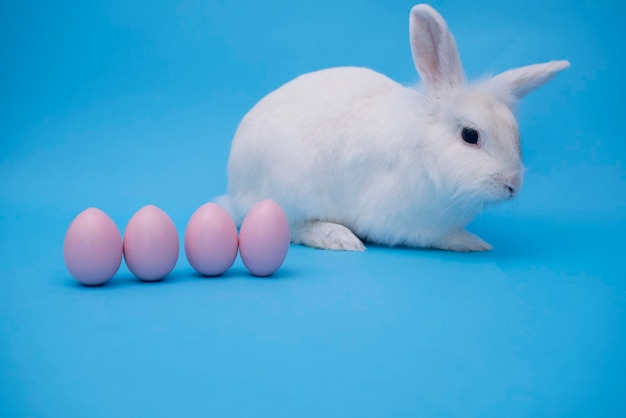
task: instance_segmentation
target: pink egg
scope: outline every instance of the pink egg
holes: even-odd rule
[[[238,239],[236,226],[230,215],[220,206],[214,203],[207,203],[195,211],[187,224],[184,241],[186,257],[193,268],[200,273],[207,276],[218,276],[227,271],[235,261],[238,250]]]
[[[63,247],[65,264],[70,274],[81,283],[92,286],[103,284],[115,275],[121,265],[122,257],[122,241],[120,233],[113,220],[104,212],[96,208],[89,208],[80,213],[71,223],[66,233]]]
[[[278,270],[286,258],[290,242],[289,224],[285,214],[278,204],[271,200],[264,200],[254,206],[247,215],[240,228],[239,249],[242,260],[247,269],[255,276],[268,276]]]
[[[136,212],[128,223],[124,235],[123,251],[126,263],[130,271],[139,278],[145,281],[156,281],[163,278],[172,271],[176,264],[179,253],[179,247],[178,234],[174,224],[168,215],[161,209],[153,205],[148,205]]]

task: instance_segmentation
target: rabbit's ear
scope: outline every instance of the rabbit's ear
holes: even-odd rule
[[[420,4],[413,7],[410,14],[410,40],[414,63],[420,76],[427,86],[437,89],[458,86],[464,84],[464,75],[455,41],[444,20],[440,14],[430,6],[425,4]]]
[[[488,82],[493,86],[507,94],[512,96],[516,100],[520,100],[530,92],[551,80],[557,73],[570,67],[569,61],[552,61],[546,63],[530,65],[509,70],[497,75]]]

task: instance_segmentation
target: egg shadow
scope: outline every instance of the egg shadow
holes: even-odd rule
[[[172,272],[160,280],[150,281],[143,280],[128,272],[119,273],[106,282],[98,285],[86,285],[74,279],[70,275],[66,276],[63,285],[66,287],[77,289],[88,289],[86,290],[96,289],[100,291],[127,288],[139,286],[163,286],[179,284],[189,281],[194,278],[194,274],[189,271],[179,271]]]
[[[55,282],[59,282],[65,287],[80,290],[88,291],[92,290],[97,291],[109,291],[144,286],[159,286],[178,285],[186,282],[201,281],[216,283],[236,279],[248,280],[252,279],[260,281],[272,281],[292,279],[298,277],[302,277],[302,273],[292,268],[282,268],[267,276],[256,276],[251,273],[244,267],[234,266],[222,274],[213,276],[204,275],[191,268],[187,269],[175,270],[160,280],[152,281],[146,281],[139,278],[127,271],[119,273],[109,280],[99,285],[86,285],[73,278],[69,274],[61,277],[55,278]]]
[[[244,269],[245,275],[248,279],[252,279],[261,281],[263,280],[272,281],[294,279],[292,278],[302,277],[302,275],[292,268],[282,268],[269,275],[265,276],[261,276],[255,275]]]
[[[238,275],[234,268],[232,268],[221,274],[217,275],[206,275],[194,270],[192,268],[188,274],[195,280],[214,281],[221,281],[231,279],[238,276]]]
[[[100,284],[94,285],[87,285],[80,282],[69,275],[64,276],[57,281],[63,280],[62,284],[64,287],[76,289],[102,289],[108,286],[112,279],[106,282]]]

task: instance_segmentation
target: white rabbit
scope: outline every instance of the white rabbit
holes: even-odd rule
[[[482,251],[492,249],[489,244],[464,229],[487,204],[510,199],[520,191],[523,175],[518,128],[512,109],[518,100],[569,66],[568,61],[556,61],[514,69],[473,84],[466,84],[455,41],[442,17],[430,6],[421,4],[413,7],[410,14],[410,40],[414,62],[423,83],[417,87],[405,87],[370,69],[349,67],[327,69],[299,76],[266,96],[245,115],[234,137],[228,164],[228,195],[219,199],[230,211],[238,224],[255,203],[267,198],[273,199],[283,208],[290,222],[292,242],[323,249],[348,250],[365,250],[361,239],[377,244],[433,248],[456,251]]]

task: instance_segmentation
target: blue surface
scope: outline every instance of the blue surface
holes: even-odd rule
[[[465,254],[372,247],[360,254],[328,252],[293,246],[282,270],[274,278],[254,279],[245,272],[240,261],[221,279],[206,279],[195,275],[182,255],[173,274],[161,283],[145,284],[132,277],[124,267],[108,285],[98,288],[81,287],[66,273],[62,257],[62,238],[73,216],[91,205],[108,212],[122,229],[135,211],[152,202],[168,212],[181,232],[194,209],[225,190],[229,142],[240,118],[262,96],[300,73],[335,65],[364,65],[405,83],[416,80],[408,44],[407,19],[412,1],[317,1],[313,2],[245,1],[115,1],[4,2],[0,7],[1,57],[0,106],[0,417],[169,417],[173,416],[398,417],[412,416],[455,417],[626,417],[626,264],[624,257],[626,226],[623,54],[623,1],[434,1],[455,34],[469,77],[554,58],[571,60],[573,67],[527,98],[518,109],[528,176],[518,200],[487,211],[469,227],[496,247],[491,253]]]

